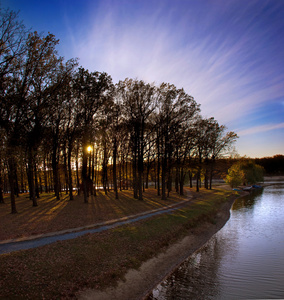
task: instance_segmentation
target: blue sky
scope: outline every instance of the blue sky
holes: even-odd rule
[[[16,11],[20,10],[20,17],[28,27],[43,33],[52,32],[60,41],[58,48],[59,54],[67,59],[77,57],[81,66],[92,71],[104,71],[111,75],[115,83],[126,78],[136,78],[155,83],[167,82],[175,84],[178,88],[182,87],[200,103],[203,117],[215,117],[219,123],[227,126],[228,130],[236,132],[239,136],[236,146],[237,151],[241,156],[260,157],[284,153],[284,0],[278,0],[170,0],[82,0],[78,1],[72,0],[31,1],[27,0],[0,0],[2,7],[8,7]]]

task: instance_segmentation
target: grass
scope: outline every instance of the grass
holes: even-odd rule
[[[209,221],[213,223],[219,206],[226,201],[232,192],[216,189],[211,191],[201,190],[199,194],[193,193],[194,201],[186,206],[170,214],[161,215],[131,224],[122,226],[99,234],[89,234],[73,240],[59,242],[39,248],[7,254],[0,256],[0,299],[71,299],[76,297],[76,293],[85,288],[101,289],[111,284],[115,284],[117,280],[123,277],[129,268],[138,268],[142,262],[152,257],[159,252],[165,250],[167,246],[189,233],[189,229],[205,221]],[[153,196],[152,201],[157,202]],[[130,208],[125,208],[126,212]]]

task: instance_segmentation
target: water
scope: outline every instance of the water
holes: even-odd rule
[[[190,257],[181,265],[163,282],[156,287],[148,299],[155,299],[159,300],[174,299],[284,299],[284,182],[279,182],[260,191],[238,200],[233,205],[230,219],[225,226],[206,243],[200,250]]]

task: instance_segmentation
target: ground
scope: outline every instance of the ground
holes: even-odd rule
[[[17,201],[18,214],[10,214],[10,208],[6,198],[6,204],[0,205],[0,213],[1,223],[0,234],[1,240],[28,236],[82,226],[141,212],[146,211],[182,201],[191,200],[182,208],[170,214],[165,214],[96,234],[89,234],[72,240],[57,242],[43,247],[0,255],[0,299],[13,299],[21,294],[24,299],[78,299],[104,299],[102,294],[97,297],[94,293],[102,293],[109,299],[125,299],[127,289],[134,292],[133,297],[129,295],[128,299],[141,299],[159,282],[167,272],[198,248],[216,231],[227,221],[231,201],[239,194],[216,186],[212,191],[203,189],[198,193],[191,189],[186,188],[186,196],[182,197],[173,192],[167,201],[161,201],[154,189],[148,190],[144,193],[144,201],[134,200],[131,191],[121,192],[119,200],[115,200],[113,191],[106,196],[101,194],[97,197],[90,197],[88,204],[84,204],[83,199],[78,198],[70,202],[67,197],[59,201],[50,195],[43,195],[39,201],[39,207],[32,207],[31,201],[24,194]]]
[[[102,291],[99,290],[89,289],[83,291],[77,296],[81,300],[92,300],[96,299],[103,300],[145,299],[147,299],[154,287],[160,283],[166,276],[186,259],[202,246],[219,230],[220,230],[229,218],[230,214],[230,208],[234,201],[235,197],[232,197],[228,202],[223,205],[218,214],[218,219],[215,225],[206,221],[201,225],[191,230],[190,235],[188,235],[179,241],[173,244],[163,252],[143,263],[139,269],[130,269],[127,273],[124,279],[119,282],[116,287],[110,287]]]

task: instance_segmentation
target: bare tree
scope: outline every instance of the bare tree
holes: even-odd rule
[[[159,101],[157,119],[157,125],[159,129],[159,139],[157,139],[157,148],[162,150],[157,151],[161,157],[162,165],[162,199],[166,200],[166,187],[168,191],[168,197],[172,187],[172,177],[173,155],[175,147],[174,143],[178,134],[182,129],[184,124],[194,118],[199,111],[199,107],[193,97],[188,95],[183,89],[177,89],[174,85],[162,83],[158,89],[159,95]]]
[[[234,132],[225,133],[226,126],[221,125],[221,127],[213,117],[206,119],[199,117],[195,124],[196,130],[196,151],[198,162],[197,181],[196,186],[196,190],[199,191],[199,183],[202,168],[203,166],[204,176],[204,184],[206,189],[211,188],[214,162],[216,158],[217,158],[229,149],[236,140],[237,136]],[[210,187],[208,182],[210,178]]]
[[[147,84],[145,82],[131,79],[125,79],[124,81],[120,81],[117,86],[117,90],[120,94],[122,99],[123,113],[124,114],[128,124],[130,132],[132,145],[132,159],[133,177],[134,197],[143,200],[143,196],[142,194],[144,161],[145,147],[145,137],[147,125],[150,116],[155,108],[157,95],[155,85]]]
[[[229,132],[225,132],[226,128],[224,125],[219,125],[217,121],[213,123],[212,130],[209,139],[209,145],[210,151],[208,156],[209,170],[208,169],[209,175],[207,176],[207,180],[209,177],[209,186],[207,182],[207,188],[211,189],[212,187],[212,181],[216,159],[220,159],[223,155],[227,155],[230,153],[228,152],[232,150],[233,143],[234,144],[238,137],[236,133],[231,131]]]
[[[74,95],[80,108],[81,113],[80,117],[82,140],[82,150],[83,154],[82,169],[82,175],[84,195],[84,202],[87,203],[88,201],[88,182],[90,182],[90,178],[88,178],[87,169],[88,151],[88,147],[91,141],[92,132],[94,123],[98,117],[97,114],[99,113],[103,106],[107,102],[111,100],[113,89],[112,79],[108,74],[96,72],[90,73],[82,68],[80,68],[75,76],[75,82],[73,87],[74,91]]]
[[[8,171],[10,187],[11,207],[11,213],[16,213],[15,192],[15,180],[16,160],[17,150],[21,143],[19,135],[21,134],[23,127],[23,101],[21,95],[16,87],[21,69],[20,61],[26,52],[26,46],[27,32],[22,22],[18,21],[18,14],[9,10],[4,10],[0,8],[0,88],[0,127],[5,130],[5,135],[7,139],[6,144],[6,156],[8,159]]]

